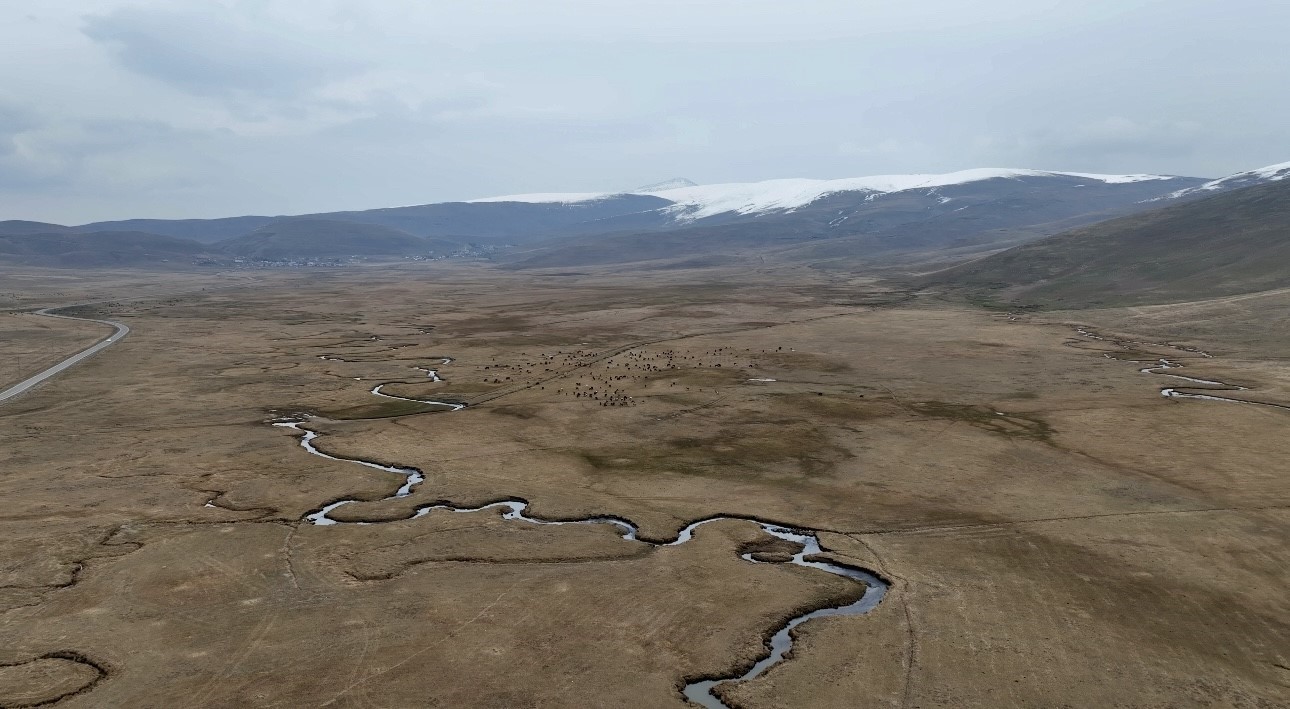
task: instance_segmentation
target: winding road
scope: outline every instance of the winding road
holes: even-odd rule
[[[120,322],[53,314],[51,311],[73,306],[56,306],[35,311],[35,314],[48,317],[92,322],[107,325],[115,328],[115,332],[99,342],[24,380],[0,392],[0,404],[21,395],[60,373],[89,358],[126,337],[131,330],[128,326]]]

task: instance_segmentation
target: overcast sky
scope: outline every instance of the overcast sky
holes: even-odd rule
[[[181,0],[118,2],[108,0],[0,1],[0,217],[72,223],[123,217],[191,217],[295,213],[422,203],[522,192],[619,190],[678,176],[705,183],[792,177],[838,177],[996,167],[1217,176],[1290,159],[1290,62],[1286,49],[1290,4],[1268,0],[905,0],[461,0]]]

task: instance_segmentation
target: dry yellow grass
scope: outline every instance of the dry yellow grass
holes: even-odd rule
[[[544,277],[504,275],[477,268],[405,268],[257,275],[243,286],[135,299],[102,310],[134,328],[127,340],[0,410],[0,649],[0,705],[68,696],[59,706],[683,706],[679,686],[688,678],[729,673],[759,654],[763,637],[799,611],[853,598],[855,585],[805,568],[740,561],[743,550],[783,554],[751,522],[716,522],[683,546],[659,548],[620,539],[609,525],[539,526],[503,521],[496,512],[439,513],[404,521],[419,506],[445,501],[468,506],[518,496],[546,519],[612,514],[636,521],[646,539],[667,540],[691,520],[728,513],[817,529],[832,558],[879,571],[895,585],[872,614],[804,624],[791,659],[756,680],[720,690],[733,706],[1278,706],[1290,701],[1290,608],[1283,593],[1290,523],[1290,411],[1161,398],[1163,382],[1102,354],[1110,345],[1074,337],[1067,320],[1134,335],[1132,321],[1094,312],[1021,320],[905,299],[867,281],[831,282],[818,275],[694,273]],[[1236,377],[1273,401],[1286,370],[1241,330],[1214,359],[1191,363],[1197,376]],[[326,452],[421,468],[428,478],[407,497],[388,501],[399,476],[306,454],[291,431],[267,425],[272,417],[307,412],[332,416],[310,422]],[[461,413],[415,413],[368,393],[378,383],[399,396],[472,402]],[[300,522],[307,513],[340,498],[367,500],[337,509],[337,519],[403,522],[317,527]],[[85,278],[84,291],[108,295],[123,284]],[[1142,337],[1169,330],[1161,314]],[[439,367],[444,383],[417,369]]]

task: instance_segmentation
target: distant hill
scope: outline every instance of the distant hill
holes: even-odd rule
[[[285,260],[311,258],[341,258],[353,256],[390,256],[446,254],[460,247],[460,242],[428,239],[385,226],[337,220],[299,218],[278,220],[262,226],[248,234],[216,243],[213,247],[226,254],[259,260]]]
[[[0,236],[25,235],[59,233],[73,233],[73,228],[60,225],[40,222],[21,220],[5,220],[0,222]]]
[[[649,195],[609,195],[577,203],[479,202],[454,202],[354,211],[345,211],[284,217],[250,216],[210,219],[171,220],[143,219],[93,223],[70,228],[77,231],[137,230],[213,243],[243,236],[268,225],[304,219],[368,224],[396,229],[411,235],[467,242],[524,243],[555,235],[613,231],[600,223],[604,220],[623,217],[661,208],[672,204],[667,200]],[[668,222],[664,216],[649,219],[649,226]]]
[[[647,213],[650,225],[664,224],[668,219],[652,215],[671,203],[653,195],[604,195],[578,202],[454,202],[348,212],[308,215],[313,218],[336,219],[386,226],[421,236],[503,244],[524,244],[567,234],[604,233],[615,230],[612,221]]]
[[[129,231],[108,231],[89,233],[12,234],[0,236],[0,263],[34,266],[86,268],[192,265],[196,259],[208,254],[209,249],[193,241],[160,235]]]
[[[1054,307],[1088,307],[1183,301],[1290,286],[1290,180],[1256,184],[1195,201],[1172,203],[1148,212],[1101,223],[1020,246],[924,277],[921,282],[986,302]]]
[[[245,234],[273,221],[276,217],[256,216],[239,216],[214,219],[188,219],[176,220],[154,219],[136,219],[99,222],[73,227],[63,227],[75,231],[85,233],[108,231],[138,231],[197,241],[203,243],[211,243]]]

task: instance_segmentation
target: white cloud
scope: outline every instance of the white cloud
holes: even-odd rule
[[[275,97],[295,97],[330,80],[334,76],[357,70],[352,61],[327,50],[324,38],[302,38],[289,28],[270,29],[248,17],[233,13],[215,3],[197,3],[190,7],[175,9],[124,7],[102,14],[86,15],[83,30],[87,37],[110,48],[116,58],[128,69],[182,91],[200,95],[259,95]]]

